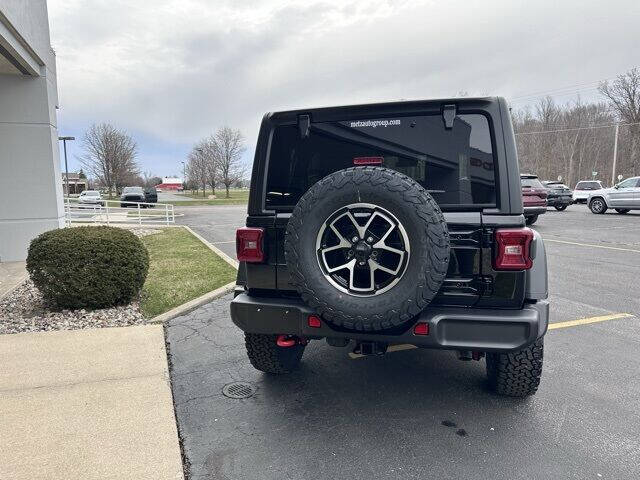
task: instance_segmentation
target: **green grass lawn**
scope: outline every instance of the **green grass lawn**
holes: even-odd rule
[[[181,206],[198,205],[238,205],[248,203],[249,189],[230,189],[230,198],[225,197],[226,193],[224,189],[216,190],[216,199],[208,199],[207,196],[213,192],[207,191],[203,198],[202,191],[194,193],[188,192],[181,193],[185,199],[185,200],[165,202],[163,202]]]
[[[165,228],[161,233],[145,236],[141,239],[149,251],[150,259],[150,266],[147,278],[143,288],[141,307],[144,314],[148,317],[153,317],[226,284],[236,279],[236,270],[219,257],[184,228]]]

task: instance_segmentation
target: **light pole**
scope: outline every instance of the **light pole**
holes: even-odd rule
[[[612,171],[612,185],[616,184],[615,176],[616,172],[617,152],[618,146],[619,124],[620,123],[616,123],[615,127],[614,146],[613,154]]]
[[[63,136],[58,138],[59,141],[63,141],[64,152],[65,166],[66,193],[67,197],[69,197],[69,184],[68,169],[67,156],[66,141],[71,141],[75,140],[75,137],[69,136]]]

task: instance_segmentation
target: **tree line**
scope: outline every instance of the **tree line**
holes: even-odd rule
[[[197,142],[189,154],[186,166],[186,185],[194,190],[202,188],[203,198],[206,194],[207,186],[210,186],[215,196],[216,186],[221,185],[225,188],[226,197],[230,198],[229,189],[243,179],[247,171],[242,161],[242,156],[245,151],[244,138],[239,130],[224,126],[215,133]]]
[[[618,182],[618,175],[625,177],[640,175],[640,70],[632,69],[611,82],[602,82],[598,88],[603,100],[595,102],[576,101],[561,105],[549,97],[542,98],[534,106],[511,111],[521,171],[537,174],[540,178],[553,180],[560,178],[571,187],[579,180],[597,178],[610,185]],[[124,186],[135,185],[152,186],[161,182],[160,178],[141,171],[137,162],[138,147],[135,141],[127,132],[107,123],[90,126],[83,138],[83,154],[79,160],[98,184],[109,191],[119,193]],[[241,182],[247,173],[241,157],[245,151],[244,138],[239,130],[225,126],[195,144],[185,162],[185,187],[202,191],[204,197],[209,186],[215,195],[217,186],[224,186],[227,198],[231,187]],[[615,174],[613,170],[614,146],[616,142],[616,123],[618,127]]]
[[[640,70],[633,69],[610,82],[601,82],[598,88],[602,101],[584,103],[580,99],[564,105],[559,105],[550,97],[540,99],[535,106],[512,111],[512,116],[521,171],[536,174],[543,179],[555,180],[559,177],[572,188],[578,180],[597,178],[610,185],[618,182],[618,175],[625,177],[640,175]],[[613,163],[616,126],[619,123],[615,175],[613,171]]]
[[[161,183],[162,179],[147,172],[142,172],[137,161],[138,151],[137,143],[130,134],[108,123],[93,124],[84,134],[82,140],[82,154],[79,158],[80,162],[87,171],[95,184],[107,190],[109,194],[120,194],[124,186],[135,186],[152,187]],[[203,188],[203,195],[208,184],[215,191],[216,186],[223,185],[228,199],[230,187],[241,181],[246,173],[242,161],[242,155],[245,150],[243,137],[240,131],[225,126],[210,136],[197,142],[187,158],[185,186],[195,185]]]

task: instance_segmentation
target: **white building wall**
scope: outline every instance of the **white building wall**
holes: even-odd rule
[[[0,74],[0,261],[24,260],[30,240],[44,231],[64,226],[64,212],[63,207],[56,114],[57,100],[57,90],[55,68],[55,56],[50,46],[46,0],[0,0],[0,58],[6,65],[18,63],[20,68],[13,73]]]

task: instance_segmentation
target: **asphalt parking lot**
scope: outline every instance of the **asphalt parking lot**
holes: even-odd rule
[[[547,242],[553,327],[546,336],[544,376],[538,394],[526,401],[497,397],[486,390],[484,361],[467,363],[456,360],[453,352],[407,350],[376,357],[350,359],[347,349],[332,348],[321,342],[312,342],[306,350],[300,370],[288,376],[272,377],[253,370],[245,355],[242,333],[232,325],[228,312],[229,296],[171,321],[166,330],[172,366],[171,376],[177,419],[191,479],[436,478],[548,479],[553,478],[640,478],[640,353],[640,284],[640,213],[593,215],[585,207],[576,205],[561,213],[551,209],[534,226]],[[226,252],[232,254],[235,226],[243,224],[245,207],[195,207],[180,218]],[[222,386],[233,381],[249,382],[258,388],[252,398],[236,400],[222,396]]]
[[[203,206],[183,207],[179,206],[175,207],[175,213],[185,215],[176,217],[176,223],[179,224],[187,225],[233,258],[236,258],[235,245],[235,233],[237,228],[245,225],[247,205],[231,205],[229,206]]]

